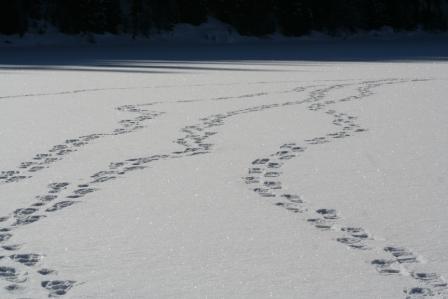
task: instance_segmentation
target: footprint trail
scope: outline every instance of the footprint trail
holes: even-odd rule
[[[337,100],[325,100],[326,91],[310,96],[320,99],[307,107],[312,111],[323,111],[332,118],[332,124],[338,129],[325,135],[305,140],[300,143],[293,142],[281,145],[278,151],[268,156],[255,159],[248,170],[248,175],[243,178],[253,191],[263,198],[269,199],[276,206],[283,208],[288,211],[299,215],[317,230],[332,232],[336,241],[355,250],[363,251],[375,248],[391,258],[381,258],[375,259],[370,262],[381,275],[400,275],[413,278],[417,285],[413,287],[408,287],[403,290],[407,299],[412,299],[435,296],[448,296],[448,288],[446,280],[440,274],[429,272],[424,272],[416,270],[419,263],[419,257],[409,249],[398,246],[384,245],[371,234],[361,227],[346,225],[343,218],[335,208],[317,208],[303,199],[299,194],[284,193],[281,179],[282,173],[281,169],[289,160],[300,157],[305,151],[312,150],[313,146],[329,143],[368,131],[356,122],[357,117],[328,108],[333,104],[363,99],[373,94],[373,89],[381,86],[409,82],[405,80],[384,80],[361,83],[357,90],[357,94]]]
[[[305,103],[303,100],[278,104],[261,105],[249,108],[236,110],[221,114],[216,114],[200,119],[200,123],[184,127],[181,132],[184,136],[174,141],[185,149],[168,153],[128,159],[123,161],[113,162],[105,169],[92,174],[84,183],[76,185],[69,182],[56,182],[48,185],[47,193],[35,196],[35,202],[29,206],[15,209],[11,214],[0,218],[0,244],[3,251],[20,251],[21,244],[10,243],[14,231],[26,225],[30,225],[48,217],[53,213],[82,202],[83,198],[92,193],[100,190],[100,186],[109,181],[118,179],[131,172],[146,169],[150,164],[161,160],[182,158],[211,152],[212,144],[206,143],[206,139],[218,133],[210,129],[223,125],[226,119],[239,115],[256,112],[288,105]],[[53,276],[53,280],[43,280],[40,285],[49,292],[50,297],[66,294],[77,282],[70,280],[55,279],[58,271],[46,268],[40,257],[36,263],[26,265],[20,264],[14,259],[8,258],[5,253],[0,259],[0,267],[5,267],[5,274],[0,276],[8,283],[4,288],[11,292],[17,292],[27,289],[26,284],[38,281],[40,276]],[[131,121],[124,121],[122,128],[115,130],[113,134],[118,135],[127,133],[142,128],[140,122],[146,119],[142,119],[140,115]],[[147,111],[140,106],[151,105],[153,104],[129,105],[118,107],[122,111],[141,113]],[[281,92],[294,93],[305,91],[307,87],[301,87]],[[24,256],[42,257],[45,255],[34,253],[19,253]],[[236,98],[243,99],[250,97],[256,97],[256,95],[243,95]],[[225,100],[232,99],[236,97],[228,97],[224,98],[216,98],[210,100]],[[64,192],[69,194],[61,198]],[[21,279],[11,279],[17,277]]]

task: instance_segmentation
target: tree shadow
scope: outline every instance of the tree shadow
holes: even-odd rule
[[[389,62],[393,63],[412,62],[426,62],[430,61],[443,62],[448,60],[448,39],[442,35],[437,37],[415,38],[405,38],[390,40],[373,40],[361,39],[355,40],[297,41],[275,42],[270,41],[232,44],[205,44],[197,45],[168,43],[160,44],[116,46],[53,47],[0,48],[0,71],[21,70],[81,71],[98,72],[151,73],[193,72],[216,71],[287,71],[284,66],[297,66],[302,64],[310,66],[334,62]]]

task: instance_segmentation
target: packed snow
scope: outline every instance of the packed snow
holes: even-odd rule
[[[0,218],[0,298],[266,298],[448,298],[448,155],[448,104],[448,43],[443,39],[405,40],[298,41],[277,43],[258,41],[232,44],[192,45],[169,43],[127,46],[2,48],[0,52]]]

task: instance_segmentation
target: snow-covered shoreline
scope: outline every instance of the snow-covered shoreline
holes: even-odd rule
[[[63,47],[96,46],[130,46],[162,44],[222,44],[245,43],[276,43],[308,41],[330,41],[353,40],[363,41],[414,40],[441,39],[448,39],[448,33],[442,32],[437,33],[433,32],[426,32],[422,30],[396,32],[392,29],[387,27],[376,31],[340,32],[335,35],[331,35],[320,32],[316,32],[300,37],[288,37],[278,33],[262,37],[242,36],[232,27],[213,18],[209,18],[209,21],[198,26],[194,26],[189,24],[179,24],[175,25],[172,31],[158,32],[154,32],[146,37],[141,35],[134,37],[129,34],[95,34],[69,35],[60,33],[54,29],[45,34],[31,33],[27,33],[22,37],[15,35],[0,35],[0,48],[33,47],[50,47],[52,46]]]

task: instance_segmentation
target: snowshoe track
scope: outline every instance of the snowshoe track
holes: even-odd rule
[[[311,104],[307,108],[312,111],[322,111],[333,118],[332,123],[338,130],[297,143],[293,142],[281,145],[278,151],[268,156],[255,159],[248,170],[248,175],[243,179],[258,195],[271,201],[275,206],[283,208],[288,211],[299,215],[317,230],[332,232],[336,241],[352,249],[362,251],[381,246],[381,242],[363,228],[345,224],[343,218],[335,208],[317,208],[307,202],[298,194],[286,193],[282,191],[281,168],[288,160],[300,157],[306,150],[312,150],[313,146],[329,143],[368,131],[355,121],[358,117],[337,111],[328,107],[339,102],[344,102],[364,99],[373,94],[372,89],[386,85],[403,83],[409,81],[396,79],[365,82],[361,83],[357,90],[358,94],[350,96],[337,100],[326,100],[326,95],[331,89],[321,89],[310,93]],[[416,286],[404,288],[405,298],[410,299],[437,296],[448,298],[448,287],[445,279],[440,274],[429,272],[420,272],[415,270],[420,262],[418,256],[407,248],[396,246],[384,245],[381,250],[391,257],[387,259],[379,258],[369,262],[382,275],[398,275],[409,276],[414,279]],[[422,81],[417,79],[412,81]]]
[[[250,108],[232,111],[222,114],[216,114],[200,119],[200,123],[188,126],[181,129],[183,136],[174,142],[184,147],[184,150],[167,153],[127,159],[123,161],[111,162],[107,168],[93,174],[83,183],[75,185],[69,182],[55,182],[48,185],[46,194],[36,195],[35,200],[30,206],[15,209],[11,214],[0,218],[0,244],[3,251],[20,251],[21,244],[3,244],[13,237],[13,231],[23,226],[35,223],[49,216],[53,213],[82,202],[83,198],[92,193],[98,191],[100,186],[106,182],[120,178],[131,172],[146,169],[150,164],[160,160],[173,159],[210,153],[213,144],[205,143],[206,139],[216,134],[211,128],[222,126],[227,118],[243,114],[261,111],[282,106],[278,104],[257,106]],[[58,271],[46,268],[41,262],[41,258],[33,264],[23,268],[23,263],[0,256],[0,266],[4,261],[8,260],[4,275],[0,275],[5,281],[14,283],[4,287],[8,292],[16,292],[26,289],[26,283],[30,281],[30,275],[48,276],[56,276]],[[149,102],[148,104],[128,105],[118,107],[117,110],[124,112],[138,113],[137,117],[120,121],[121,127],[108,134],[94,134],[95,139],[110,135],[120,135],[130,133],[143,128],[143,122],[163,114],[163,112],[148,111],[142,107],[158,104]],[[40,286],[49,291],[49,297],[62,296],[78,283],[71,280],[43,280]],[[267,93],[257,93],[255,94],[245,94],[234,97],[221,97],[209,99],[201,99],[188,102],[216,101],[255,98]],[[10,176],[6,177],[2,183],[18,182],[29,177],[13,178],[19,176],[20,171],[12,171]],[[281,91],[278,93],[295,93],[305,91],[304,86]],[[80,138],[68,139],[66,143],[73,144],[76,148],[87,144],[86,143],[78,144]],[[65,155],[78,149],[67,150],[66,146],[56,145],[52,150],[63,150]],[[51,155],[51,149],[49,153],[35,155],[41,159],[48,159]],[[45,256],[35,253],[23,253],[22,256]],[[35,166],[35,164],[23,163],[27,169]],[[288,106],[293,103],[301,104],[301,101],[287,102]],[[47,165],[54,162],[58,160],[44,161]],[[64,192],[69,194],[62,198]],[[33,272],[28,270],[33,267]],[[180,103],[185,101],[176,101]]]
[[[316,87],[300,87],[279,93],[301,92],[311,88],[309,99],[268,104],[211,115],[201,119],[198,123],[187,126],[181,129],[182,136],[174,141],[184,149],[167,153],[150,155],[112,162],[108,167],[93,174],[82,183],[58,182],[47,185],[47,193],[35,196],[35,201],[30,206],[17,208],[10,214],[0,218],[0,244],[3,252],[0,258],[0,278],[8,283],[4,288],[12,293],[25,289],[26,283],[37,279],[29,279],[30,275],[42,277],[40,286],[48,291],[49,297],[62,296],[78,283],[76,281],[58,279],[58,271],[44,267],[43,254],[19,252],[23,244],[15,244],[11,242],[15,230],[49,217],[54,213],[84,201],[88,195],[98,191],[104,183],[124,177],[128,173],[145,169],[155,162],[211,153],[214,145],[206,140],[217,133],[214,129],[225,124],[226,120],[235,116],[277,108],[307,104],[310,111],[323,111],[333,117],[333,123],[339,130],[298,143],[283,144],[277,152],[267,157],[254,160],[245,181],[261,196],[273,200],[275,205],[296,214],[302,215],[305,220],[318,230],[335,232],[335,241],[357,250],[368,250],[374,245],[375,238],[361,227],[344,225],[342,216],[334,208],[314,208],[302,199],[300,195],[282,192],[281,169],[288,160],[298,157],[312,146],[337,141],[368,130],[356,123],[356,117],[330,109],[327,106],[341,102],[359,100],[371,95],[373,88],[389,84],[408,82],[408,80],[388,79],[360,83],[358,89],[359,94],[337,100],[327,100],[325,95],[332,90],[357,85],[357,83],[338,84],[316,89]],[[0,176],[0,184],[20,181],[29,177],[31,173],[39,171],[92,141],[106,136],[126,134],[144,128],[144,122],[159,116],[164,112],[149,111],[143,108],[157,103],[127,105],[116,108],[121,112],[136,113],[136,117],[120,121],[120,127],[110,133],[102,134],[94,134],[66,140],[64,144],[54,146],[46,153],[36,155],[32,162],[23,162],[17,170],[3,172]],[[408,272],[418,285],[404,289],[406,298],[417,298],[447,293],[447,286],[444,278],[437,274],[406,270],[405,264],[418,264],[418,257],[408,249],[391,246],[384,246],[383,251],[392,257],[388,259],[376,259],[370,262],[381,275],[404,275]],[[269,95],[264,93],[242,95],[238,97],[221,97],[207,100],[217,101],[222,100],[254,98]],[[193,102],[202,100],[178,101],[179,102]]]

